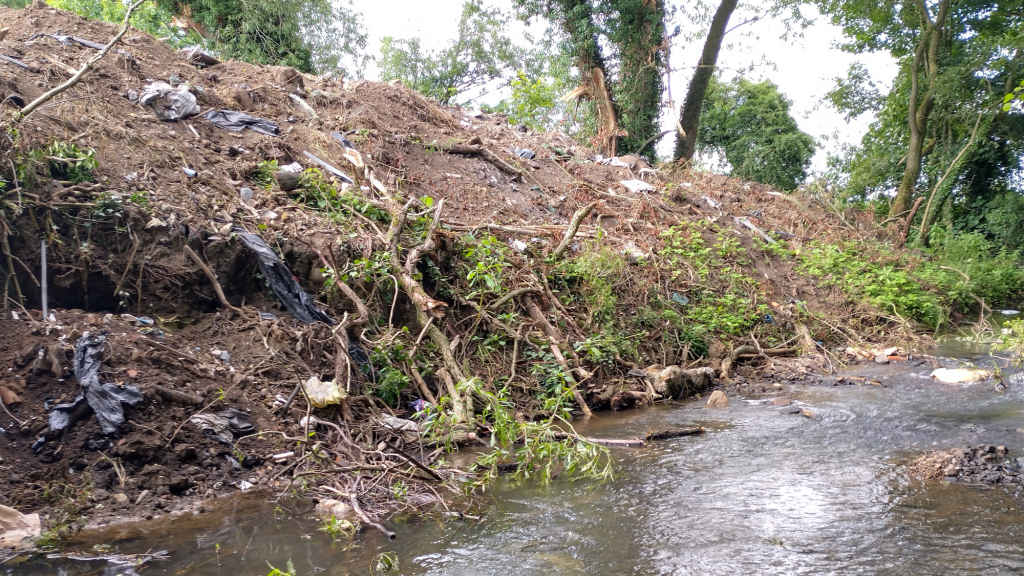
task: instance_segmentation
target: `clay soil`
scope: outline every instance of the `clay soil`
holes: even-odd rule
[[[505,118],[440,106],[401,86],[311,77],[288,69],[230,61],[200,70],[174,50],[141,33],[131,32],[84,80],[21,123],[16,153],[63,139],[95,150],[98,163],[93,183],[41,181],[5,192],[5,220],[24,308],[12,304],[11,282],[0,326],[0,379],[11,415],[0,414],[0,502],[26,512],[43,511],[49,525],[97,523],[191,508],[201,500],[253,488],[280,491],[295,484],[290,466],[305,455],[296,446],[308,408],[301,398],[282,411],[283,402],[308,375],[334,376],[336,354],[329,327],[305,327],[284,311],[258,274],[254,258],[231,237],[232,226],[256,233],[281,254],[303,289],[316,296],[324,287],[324,257],[343,263],[372,256],[385,223],[362,216],[346,223],[304,204],[278,186],[257,186],[252,179],[261,161],[314,166],[306,152],[351,173],[331,132],[343,134],[360,152],[382,183],[410,198],[446,200],[438,232],[441,252],[463,233],[489,231],[507,244],[516,239],[529,245],[519,275],[529,272],[528,255],[548,253],[561,240],[574,213],[595,201],[570,251],[589,241],[619,252],[650,253],[660,245],[660,231],[681,221],[711,221],[734,234],[753,255],[754,274],[778,319],[788,318],[797,300],[831,323],[811,326],[815,340],[842,343],[870,317],[835,290],[818,287],[795,271],[792,263],[754,250],[755,235],[735,220],[741,216],[768,232],[785,235],[794,243],[879,234],[866,214],[829,215],[810,198],[788,197],[763,186],[705,173],[596,163],[592,152],[561,134],[537,134],[509,125]],[[11,31],[0,43],[0,53],[27,63],[32,72],[0,61],[0,97],[6,115],[68,77],[94,50],[36,34],[70,34],[103,44],[115,28],[48,8],[0,9],[0,19]],[[121,438],[99,445],[96,418],[86,418],[35,453],[30,447],[46,429],[48,406],[74,397],[79,389],[70,367],[74,343],[86,331],[109,333],[102,380],[141,388],[146,399],[130,412]],[[199,117],[166,123],[131,98],[153,79],[189,84],[202,109],[237,110],[278,123],[280,136],[224,130]],[[188,422],[190,416],[229,408],[244,410],[261,434],[228,446]],[[609,407],[616,393],[644,388],[621,367],[601,369],[582,391],[595,408]],[[374,323],[412,323],[412,306],[405,298],[392,302],[392,286],[356,286],[373,308]],[[49,238],[50,302],[56,322],[41,323],[38,281],[39,240]],[[625,295],[670,288],[668,281],[636,269],[625,273],[617,286]],[[185,254],[189,244],[214,271],[237,314],[223,308],[207,275]],[[445,330],[453,340],[473,314],[451,300]],[[321,305],[336,320],[355,312],[350,302],[322,298]],[[587,320],[573,307],[563,328],[573,337],[585,336]],[[821,357],[790,365],[797,375],[826,367]],[[620,181],[646,179],[651,191],[631,192]],[[317,113],[310,119],[288,95],[301,95]],[[409,417],[410,408],[385,409],[367,398],[374,411]],[[490,155],[448,153],[452,145],[469,145]],[[651,364],[680,362],[663,351],[650,353]],[[683,361],[719,363],[721,350]],[[757,378],[757,367],[742,366],[739,378]],[[353,191],[379,202],[374,186]],[[441,390],[435,374],[425,373],[427,387]],[[525,147],[537,155],[527,160],[514,152]],[[352,433],[373,442],[372,429]],[[497,363],[485,369],[508,373],[508,367]],[[249,201],[239,193],[244,186],[254,191]]]

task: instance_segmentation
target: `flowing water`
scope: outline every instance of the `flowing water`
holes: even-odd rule
[[[794,413],[793,407],[774,406],[769,398],[732,398],[726,410],[705,410],[700,402],[595,417],[582,431],[593,436],[622,437],[698,423],[709,429],[705,435],[657,442],[640,449],[616,449],[616,478],[604,485],[555,483],[551,486],[498,486],[479,520],[432,518],[390,522],[399,535],[393,542],[368,532],[351,551],[333,545],[312,520],[284,517],[266,504],[235,503],[220,512],[90,536],[122,554],[165,548],[171,556],[138,569],[138,574],[261,575],[292,560],[298,575],[368,574],[376,553],[394,551],[403,575],[494,575],[869,574],[1024,574],[1024,497],[995,489],[910,480],[903,465],[920,452],[985,443],[1006,445],[1014,456],[1024,456],[1024,386],[1012,385],[1002,393],[990,384],[951,387],[928,380],[929,366],[895,365],[859,369],[882,384],[799,386],[780,392],[814,417]],[[7,569],[10,574],[135,574],[134,569],[112,563],[39,558]]]

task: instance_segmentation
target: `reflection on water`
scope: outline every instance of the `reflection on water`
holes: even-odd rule
[[[1004,444],[1020,456],[1024,448],[1024,390],[1012,388],[1000,394],[992,386],[950,387],[926,379],[930,366],[906,367],[869,367],[882,386],[811,386],[784,393],[811,410],[813,419],[792,413],[790,408],[734,398],[727,410],[706,411],[699,402],[598,417],[581,428],[587,435],[624,437],[702,421],[708,434],[660,442],[641,449],[619,449],[616,479],[604,485],[499,486],[481,521],[428,519],[394,522],[398,539],[390,543],[369,532],[357,550],[334,548],[311,520],[275,513],[271,505],[253,509],[238,505],[200,518],[152,524],[139,535],[119,534],[112,547],[122,553],[166,547],[173,557],[140,569],[139,574],[266,575],[268,562],[282,568],[290,558],[300,574],[365,574],[375,553],[390,550],[398,554],[403,574],[446,575],[517,574],[551,575],[816,574],[890,574],[1013,573],[1024,571],[1024,516],[1019,501],[1001,491],[913,481],[905,477],[901,464],[920,451],[983,443]],[[6,570],[21,574],[132,574],[109,566],[37,560]]]

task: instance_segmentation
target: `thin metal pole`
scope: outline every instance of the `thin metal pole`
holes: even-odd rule
[[[45,239],[41,241],[41,305],[43,318],[43,322],[46,322],[48,317],[48,294],[47,271],[47,247]]]

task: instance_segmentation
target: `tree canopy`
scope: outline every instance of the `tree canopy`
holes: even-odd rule
[[[772,82],[767,81],[756,83],[741,78],[727,83],[712,79],[707,91],[697,144],[699,150],[721,152],[731,166],[733,175],[771,185],[784,190],[793,190],[804,181],[815,147],[813,138],[800,130],[790,114],[790,103]]]

